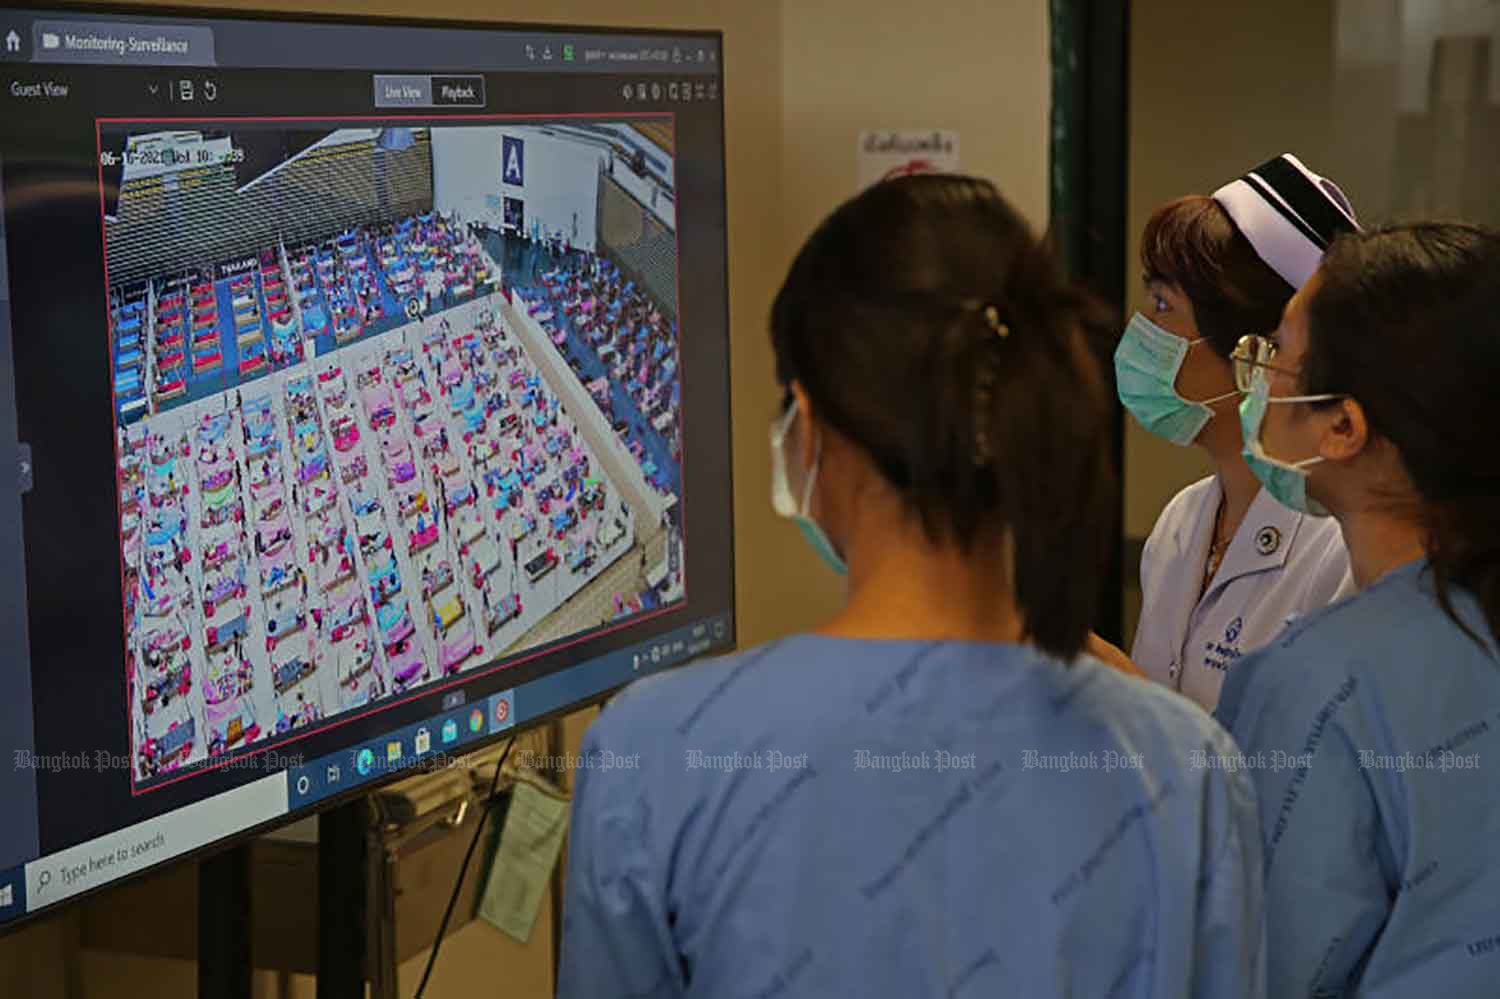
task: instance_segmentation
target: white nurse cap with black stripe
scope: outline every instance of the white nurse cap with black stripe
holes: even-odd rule
[[[1352,206],[1341,190],[1331,180],[1314,174],[1292,154],[1283,154],[1219,189],[1212,197],[1223,207],[1262,260],[1295,288],[1301,288],[1316,270],[1325,251],[1338,234],[1359,230]]]

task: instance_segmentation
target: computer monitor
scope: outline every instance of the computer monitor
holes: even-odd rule
[[[0,11],[0,663],[0,922],[12,922],[143,870],[315,810],[393,776],[598,699],[634,677],[734,643],[721,36],[717,34],[56,8]]]

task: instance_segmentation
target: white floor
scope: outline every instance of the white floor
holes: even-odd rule
[[[131,708],[135,736],[161,737],[173,721],[194,718],[198,725],[191,754],[176,764],[204,759],[208,740],[203,685],[209,666],[205,657],[202,558],[202,499],[196,474],[197,430],[205,416],[228,411],[231,424],[223,439],[234,446],[245,518],[238,536],[247,592],[242,603],[249,608],[249,626],[243,649],[251,678],[241,706],[259,727],[260,742],[272,735],[278,718],[299,714],[327,719],[366,702],[392,695],[394,686],[383,649],[375,649],[373,667],[353,690],[339,682],[337,661],[362,630],[335,646],[327,629],[315,627],[313,610],[325,610],[330,598],[320,590],[312,556],[312,529],[302,506],[307,493],[298,485],[286,390],[287,383],[310,375],[318,401],[319,424],[337,500],[323,516],[353,534],[355,526],[351,497],[362,488],[378,494],[402,584],[392,602],[405,601],[427,669],[412,684],[439,679],[439,633],[422,595],[421,564],[447,561],[454,568],[454,587],[467,613],[446,634],[451,641],[470,628],[478,650],[460,664],[463,672],[488,667],[496,655],[563,608],[566,602],[633,547],[635,518],[619,488],[606,475],[588,429],[576,427],[565,411],[558,414],[558,429],[573,433],[574,445],[589,455],[589,478],[598,479],[605,493],[604,510],[590,514],[595,529],[618,517],[625,529],[606,550],[597,551],[590,567],[575,573],[566,564],[568,548],[586,533],[576,526],[564,540],[551,537],[550,517],[536,510],[535,487],[560,477],[562,457],[552,459],[524,495],[521,509],[536,518],[537,526],[512,559],[508,537],[521,512],[508,510],[497,520],[484,485],[464,446],[462,420],[438,391],[437,354],[422,347],[442,317],[451,325],[450,340],[472,329],[483,311],[497,314],[490,297],[411,324],[143,422],[149,437],[191,441],[193,455],[178,459],[176,479],[187,481],[185,542],[192,552],[174,611],[166,618],[137,617],[127,638],[143,673],[141,649],[151,634],[174,621],[189,634],[193,687],[187,696],[146,715],[140,677]],[[410,349],[424,369],[437,416],[446,425],[451,449],[477,494],[474,506],[459,509],[451,522],[439,521],[439,539],[431,549],[413,554],[356,381],[357,372],[376,368],[393,390],[395,373],[386,356],[403,346]],[[266,649],[266,623],[275,603],[266,599],[251,539],[261,512],[250,497],[251,472],[245,461],[242,402],[269,394],[280,448],[283,491],[292,510],[293,544],[307,584],[288,587],[273,599],[294,601],[308,622],[301,633],[282,638],[273,659],[301,655],[317,666],[312,674],[278,697],[272,681],[273,654]],[[491,607],[511,592],[520,595],[523,613],[489,636],[483,622],[484,596],[472,576],[472,561],[461,557],[457,528],[470,516],[478,516],[501,550],[501,567],[487,579]],[[339,471],[353,456],[335,452],[329,427],[332,412],[317,374],[342,366],[350,402],[338,411],[354,415],[367,468],[364,478],[345,484]],[[510,345],[522,347],[518,364],[528,377],[539,373],[523,342],[511,331],[499,351],[486,350],[486,364],[498,369],[499,385],[510,397],[510,407],[489,419],[489,430],[504,412],[519,411],[528,423],[535,409],[519,410],[520,392],[507,388],[508,368],[499,367],[500,352]],[[395,430],[408,441],[431,509],[436,514],[440,493],[433,463],[424,459],[407,410],[397,401]],[[368,584],[370,561],[355,547],[355,581],[364,603],[367,635],[376,636],[376,610]],[[560,563],[533,583],[520,567],[551,546]],[[497,466],[507,468],[518,438],[501,438]],[[236,613],[221,609],[214,621],[230,620]]]

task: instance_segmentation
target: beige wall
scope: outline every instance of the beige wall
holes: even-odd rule
[[[439,0],[419,8],[386,0],[361,3],[320,0],[316,8],[325,12],[724,29],[735,497],[736,587],[742,646],[811,626],[838,606],[838,581],[823,569],[796,532],[770,512],[766,430],[777,400],[765,321],[770,301],[793,252],[820,218],[855,190],[855,135],[865,128],[947,128],[960,130],[963,169],[993,178],[1037,227],[1045,225],[1048,91],[1046,5],[1037,0],[968,0],[921,8],[889,0],[761,3],[738,0],[659,0],[557,0],[545,6],[471,0]],[[524,952],[477,922],[464,928],[446,947],[429,996],[483,995],[506,983],[541,996],[551,978],[546,955],[535,942]],[[59,958],[73,916],[68,914],[0,941],[0,995],[60,996],[65,976]],[[86,996],[149,995],[163,999],[194,994],[191,964],[90,953],[78,968]],[[248,3],[217,2],[214,7],[308,9],[294,0],[252,0]],[[412,992],[419,964],[402,967],[402,994]],[[274,982],[262,974],[257,994],[270,995]],[[293,994],[311,996],[311,982],[298,980]],[[574,724],[569,739],[575,746],[581,727]]]
[[[916,6],[903,0],[822,0],[813,4],[786,1],[782,10],[783,174],[783,227],[787,248],[794,250],[831,207],[855,193],[856,139],[861,129],[944,128],[960,131],[962,170],[991,178],[1039,229],[1046,224],[1050,70],[1046,4],[1033,0],[956,0]]]
[[[1046,5],[1036,0],[953,0],[917,7],[903,0],[784,0],[781,17],[783,127],[780,218],[783,269],[809,233],[834,206],[856,193],[857,137],[865,129],[953,129],[959,131],[961,170],[991,178],[1038,228],[1046,225],[1049,82]],[[768,574],[747,577],[767,584],[748,593],[741,587],[741,614],[748,619],[753,605],[764,603],[763,614],[777,630],[809,623],[829,614],[842,595],[836,581],[796,537],[791,557],[779,550]],[[753,455],[737,455],[736,475],[746,460],[764,463],[769,405],[745,418],[757,421],[736,435],[750,437]],[[769,297],[735,336],[764,339]],[[739,509],[740,539],[746,538],[763,511]],[[796,582],[778,586],[777,569]],[[764,493],[748,498],[761,509],[766,505]],[[744,390],[737,370],[735,392]]]

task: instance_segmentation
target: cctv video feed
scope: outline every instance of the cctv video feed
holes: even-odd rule
[[[502,119],[412,125],[254,121],[101,124],[102,206],[118,504],[118,547],[132,781],[141,788],[214,759],[298,737],[452,677],[502,669],[531,649],[667,608],[685,599],[683,430],[673,118],[665,116],[510,124]]]

